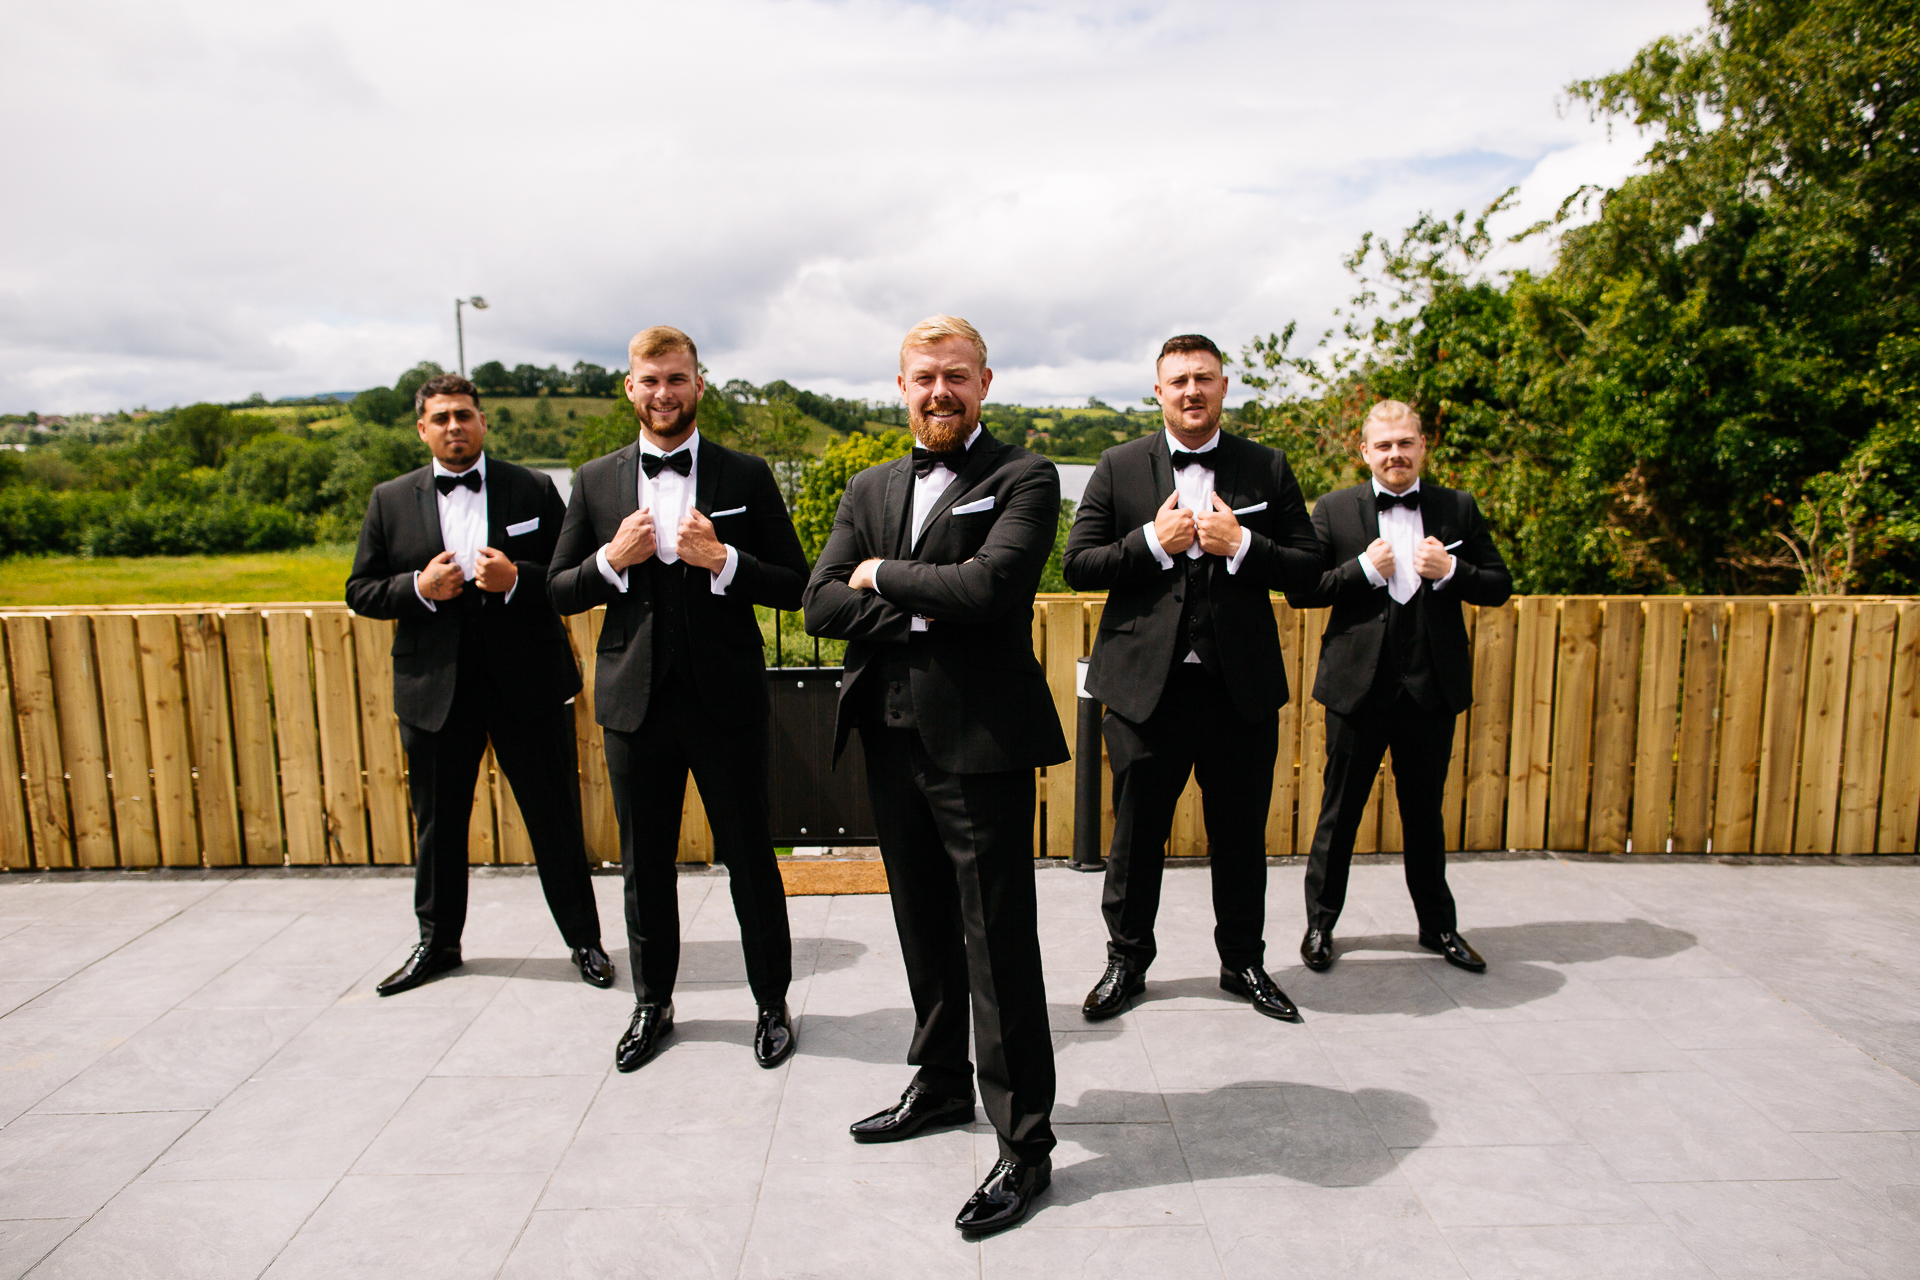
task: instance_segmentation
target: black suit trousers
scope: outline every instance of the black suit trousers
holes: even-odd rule
[[[728,869],[731,897],[739,926],[748,984],[758,1006],[782,1004],[791,981],[791,941],[784,886],[771,841],[768,812],[769,738],[764,717],[740,726],[716,726],[678,669],[664,676],[653,691],[645,719],[636,731],[602,730],[620,837],[630,961],[638,1003],[667,1003],[672,999],[680,956],[677,857],[686,780],[691,769],[713,832],[715,858]]]
[[[1304,885],[1309,926],[1331,931],[1344,906],[1355,838],[1381,760],[1390,749],[1403,833],[1405,878],[1423,934],[1455,930],[1456,907],[1446,881],[1442,805],[1456,717],[1452,710],[1428,710],[1402,691],[1390,700],[1371,700],[1349,715],[1326,712],[1327,757],[1321,814],[1313,840]]]
[[[569,947],[598,945],[602,937],[583,840],[573,706],[564,704],[532,714],[511,714],[484,696],[484,685],[462,671],[449,719],[438,732],[400,723],[409,766],[409,784],[416,834],[416,909],[422,942],[437,949],[459,947],[467,912],[469,829],[478,770],[489,741],[526,822],[546,903]]]
[[[1102,729],[1112,770],[1115,819],[1101,907],[1109,933],[1108,957],[1143,973],[1158,953],[1154,934],[1168,840],[1177,802],[1191,774],[1200,784],[1210,860],[1216,947],[1223,966],[1235,971],[1264,962],[1265,830],[1278,745],[1277,714],[1271,712],[1251,722],[1240,717],[1226,684],[1197,663],[1177,662],[1152,716],[1138,723],[1108,711]]]
[[[999,1137],[1000,1154],[1032,1163],[1048,1155],[1056,1143],[1050,1120],[1056,1082],[1037,928],[1033,839],[1035,793],[1032,769],[956,775],[933,764],[917,730],[863,727],[860,731],[870,792],[916,1019],[907,1061],[918,1069],[915,1080],[937,1096],[972,1099],[976,1072],[968,1057],[969,1013],[977,1055],[979,1097]]]

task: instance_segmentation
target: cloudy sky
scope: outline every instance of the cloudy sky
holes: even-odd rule
[[[1476,209],[1518,182],[1533,217],[1583,182],[1616,182],[1645,147],[1629,130],[1614,137],[1560,100],[1567,81],[1619,68],[1647,41],[1701,25],[1700,0],[1480,0],[1476,4],[1392,3],[806,0],[475,3],[0,0],[0,140],[9,190],[0,210],[0,410],[56,412],[298,394],[387,383],[418,359],[454,364],[453,297],[483,293],[493,308],[468,320],[468,361],[619,364],[634,328],[663,321],[689,330],[713,374],[891,398],[893,355],[904,327],[936,310],[970,317],[992,346],[997,399],[1037,403],[1138,400],[1164,335],[1199,329],[1231,349],[1294,318],[1317,332],[1350,289],[1339,260],[1365,229],[1396,231],[1424,210]]]

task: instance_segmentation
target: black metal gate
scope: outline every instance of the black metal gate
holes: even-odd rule
[[[861,748],[856,734],[835,770],[831,765],[836,707],[845,670],[837,667],[781,667],[767,670],[771,706],[771,744],[770,779],[772,836],[776,846],[869,846],[877,844],[877,834],[869,803]]]

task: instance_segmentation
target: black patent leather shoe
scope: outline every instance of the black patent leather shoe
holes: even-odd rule
[[[1088,1021],[1100,1021],[1112,1018],[1126,1011],[1145,990],[1144,975],[1136,972],[1122,961],[1113,960],[1083,1002],[1082,1013]]]
[[[1036,1164],[1027,1164],[1003,1157],[995,1165],[986,1179],[967,1202],[955,1221],[956,1228],[969,1237],[978,1238],[1017,1225],[1027,1214],[1034,1199],[1050,1185],[1051,1171],[1050,1157]]]
[[[760,1006],[755,1032],[754,1051],[756,1060],[762,1068],[775,1068],[792,1054],[797,1042],[791,1028],[789,1010],[784,1002],[777,1006]]]
[[[674,1012],[671,1002],[664,1004],[637,1004],[628,1028],[616,1048],[616,1068],[623,1073],[635,1071],[656,1055],[664,1038],[672,1031]]]
[[[1332,966],[1334,955],[1330,930],[1317,928],[1308,928],[1299,947],[1303,961],[1310,970],[1317,972],[1325,972]]]
[[[395,995],[421,985],[439,974],[461,967],[463,960],[458,949],[434,949],[423,943],[416,946],[402,966],[379,983],[375,989],[380,997]]]
[[[935,1096],[918,1083],[908,1086],[897,1105],[855,1122],[849,1131],[857,1143],[876,1143],[903,1140],[930,1128],[970,1124],[975,1116],[972,1098],[962,1099]]]
[[[1486,969],[1486,961],[1456,932],[1443,932],[1434,934],[1422,934],[1419,938],[1420,946],[1442,954],[1449,964],[1470,972],[1481,973]]]
[[[1249,999],[1256,1011],[1271,1018],[1296,1023],[1302,1021],[1300,1014],[1281,989],[1275,984],[1263,968],[1256,965],[1237,971],[1221,970],[1219,984],[1221,989],[1231,994]]]
[[[578,967],[583,978],[587,982],[601,988],[611,987],[615,981],[615,969],[612,961],[598,943],[586,947],[574,948],[571,953],[571,960]]]

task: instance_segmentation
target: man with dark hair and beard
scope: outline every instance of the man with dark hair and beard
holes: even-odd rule
[[[468,835],[477,771],[490,741],[527,825],[545,897],[585,981],[604,988],[615,983],[614,968],[604,952],[582,831],[572,699],[582,684],[564,627],[547,598],[544,578],[564,509],[550,477],[486,455],[487,424],[476,387],[464,377],[444,373],[425,382],[415,394],[418,434],[433,456],[431,464],[378,486],[371,496],[345,595],[348,605],[361,616],[398,621],[392,647],[394,702],[409,766],[409,789],[416,836],[415,901],[421,939],[405,963],[376,987],[380,996],[398,995],[463,964],[461,944],[468,903]]]
[[[1061,487],[1053,464],[987,433],[978,420],[992,376],[981,335],[963,319],[937,315],[910,329],[901,346],[898,382],[917,444],[911,455],[852,477],[805,597],[809,632],[849,641],[836,729],[835,759],[857,726],[916,1018],[908,1061],[919,1070],[898,1103],[851,1126],[856,1142],[886,1142],[973,1120],[975,1072],[968,1056],[969,1009],[979,1062],[978,1091],[999,1138],[1000,1158],[954,1222],[972,1237],[1019,1223],[1050,1180],[1055,1076],[1037,930],[1033,846],[1034,768],[1068,759],[1064,736],[1031,641],[1032,602],[1058,526]]]
[[[1202,334],[1167,339],[1157,359],[1155,387],[1166,430],[1104,451],[1088,485],[1064,554],[1065,577],[1075,590],[1108,590],[1087,674],[1087,692],[1107,708],[1103,726],[1113,777],[1115,821],[1101,906],[1109,934],[1107,967],[1083,1003],[1083,1016],[1097,1022],[1120,1014],[1145,990],[1145,972],[1156,956],[1155,926],[1168,839],[1178,799],[1191,774],[1201,786],[1222,987],[1268,1017],[1297,1023],[1299,1013],[1264,968],[1265,833],[1278,746],[1278,712],[1289,696],[1270,591],[1317,585],[1323,560],[1301,493],[1284,454],[1220,429],[1227,386],[1220,349]]]
[[[713,829],[716,858],[727,867],[750,989],[758,1008],[753,1050],[761,1067],[785,1062],[796,1044],[785,999],[791,978],[791,946],[784,887],[773,850],[768,819],[769,702],[755,605],[795,611],[807,578],[808,563],[767,462],[701,439],[695,420],[704,385],[693,340],[677,329],[656,325],[632,338],[626,389],[641,423],[637,442],[580,468],[547,578],[553,602],[562,615],[608,606],[596,656],[595,717],[601,726],[619,828],[635,1009],[615,1052],[618,1070],[634,1071],[651,1059],[674,1027],[673,993],[680,950],[676,860],[687,774],[692,771]]]

